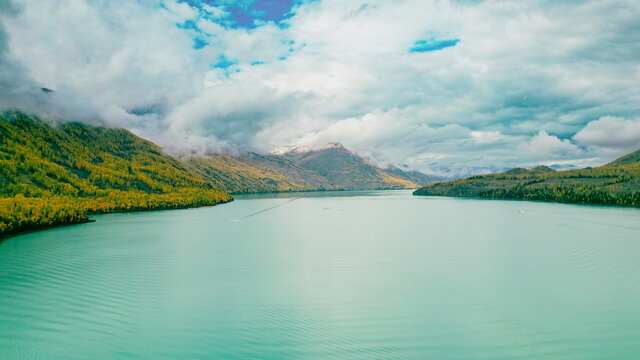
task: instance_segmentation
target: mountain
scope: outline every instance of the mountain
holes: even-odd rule
[[[640,165],[640,150],[638,150],[634,152],[621,157],[605,165],[607,167],[615,167],[628,165],[633,166],[638,166],[639,163]]]
[[[353,190],[394,189],[406,189],[419,187],[417,183],[413,181],[409,175],[400,176],[391,172],[383,170],[361,158],[340,145],[337,145],[323,150],[313,151],[304,151],[295,150],[290,152],[284,153],[284,156],[290,159],[297,164],[307,169],[314,171],[325,178],[335,186],[346,189]]]
[[[232,193],[279,192],[292,191],[356,190],[379,189],[396,189],[417,188],[419,184],[427,184],[437,181],[434,177],[415,171],[403,171],[396,167],[383,170],[369,163],[341,146],[336,146],[319,151],[296,150],[279,154],[267,154],[247,153],[239,155],[219,154],[208,154],[200,156],[181,156],[190,169],[213,182],[220,188]]]
[[[402,179],[410,181],[414,183],[422,186],[442,181],[444,179],[432,175],[428,175],[418,171],[406,171],[394,166],[385,169],[386,172],[391,174]]]
[[[318,151],[291,152],[283,155],[248,153],[238,155],[218,154],[169,156],[160,147],[125,130],[68,123],[53,125],[18,112],[0,115],[0,235],[66,224],[88,221],[87,215],[112,212],[180,208],[218,204],[233,200],[229,193],[364,189],[407,189],[433,181],[432,177],[416,172],[405,172],[397,168],[382,170],[340,146]]]
[[[431,184],[414,191],[414,195],[468,197],[503,199],[536,200],[569,203],[630,206],[640,207],[640,150],[599,167],[574,170],[557,171],[545,166],[539,166],[532,169],[515,168],[502,173],[476,176],[461,180]]]
[[[333,190],[339,189],[326,179],[315,172],[302,167],[285,157],[277,155],[265,155],[254,153],[249,153],[241,155],[233,156],[225,154],[212,154],[189,157],[185,159],[187,166],[203,177],[209,179],[219,187],[231,193],[281,192],[290,191]]]
[[[54,126],[20,113],[7,113],[0,117],[0,235],[70,223],[87,222],[87,214],[126,211],[179,208],[212,205],[232,200],[231,196],[217,187],[215,183],[191,170],[181,162],[163,153],[157,145],[142,139],[123,129],[110,129],[73,123],[61,124]]]

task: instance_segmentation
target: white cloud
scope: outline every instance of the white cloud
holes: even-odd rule
[[[632,120],[618,117],[608,116],[590,122],[572,138],[581,144],[616,149],[633,150],[640,148],[640,117]]]
[[[474,3],[428,0],[370,1],[320,0],[301,5],[283,28],[271,23],[252,29],[230,29],[203,17],[184,1],[126,2],[19,0],[14,11],[0,5],[0,107],[14,106],[76,120],[100,120],[129,128],[170,148],[251,149],[266,151],[284,145],[302,144],[317,147],[336,141],[382,164],[409,163],[414,168],[446,174],[461,175],[551,161],[609,160],[613,153],[605,149],[632,149],[640,111],[640,27],[640,2],[629,0],[561,2],[509,2],[490,0]],[[430,38],[461,40],[456,46],[427,53],[408,53],[415,41]],[[215,19],[227,16],[223,9],[208,7]],[[195,37],[210,43],[199,51],[193,48]],[[177,27],[191,19],[201,31]],[[222,58],[234,63],[226,69],[214,67]],[[39,86],[57,90],[43,99]],[[449,154],[434,159],[430,154]],[[601,22],[604,13],[610,21]]]
[[[494,143],[502,139],[502,136],[499,131],[471,131],[470,135],[472,136],[472,137],[477,143],[482,144]]]
[[[523,151],[523,155],[527,155],[534,159],[538,159],[542,160],[564,158],[562,157],[573,156],[580,153],[580,149],[568,139],[561,139],[556,136],[548,134],[545,130],[541,130],[537,135],[531,138],[528,142],[524,143],[518,148]]]

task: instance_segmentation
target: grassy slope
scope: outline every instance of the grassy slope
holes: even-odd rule
[[[439,182],[444,179],[429,175],[416,171],[405,171],[393,166],[388,168],[384,169],[385,172],[390,174],[398,178],[404,179],[409,181],[415,184],[422,186]]]
[[[162,153],[159,147],[122,129],[110,129],[71,123],[54,127],[19,113],[9,113],[0,117],[0,235],[65,224],[87,221],[87,214],[124,211],[163,209],[211,205],[232,200],[231,196],[217,187],[214,183],[191,171],[179,161]]]
[[[404,172],[398,168],[383,170],[365,161],[342,147],[336,147],[323,150],[303,153],[288,153],[283,156],[277,155],[264,155],[253,153],[241,155],[212,154],[187,158],[184,161],[199,174],[210,179],[223,189],[233,193],[276,192],[322,190],[401,189],[418,187],[417,183],[424,184],[434,182],[428,175],[415,172]]]
[[[629,206],[640,207],[640,150],[602,166],[577,170],[558,171],[542,166],[529,170],[518,168],[510,170],[504,173],[474,176],[466,179],[429,185],[414,191],[415,195],[470,197],[537,200],[571,203]]]
[[[385,189],[405,189],[419,187],[415,183],[408,179],[399,177],[389,172],[383,170],[369,163],[340,146],[317,151],[299,153],[299,152],[288,153],[284,155],[303,167],[316,172],[320,175],[329,180],[334,185],[345,189],[362,190]]]
[[[187,165],[197,173],[209,179],[221,188],[232,193],[281,192],[319,190],[334,190],[338,189],[327,180],[316,173],[300,166],[285,157],[274,155],[262,155],[254,153],[251,153],[239,156],[232,156],[224,154],[213,154],[191,158],[186,160]]]

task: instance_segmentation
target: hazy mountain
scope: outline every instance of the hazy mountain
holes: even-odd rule
[[[415,171],[406,172],[396,167],[384,170],[368,162],[341,146],[336,146],[317,151],[300,148],[278,154],[266,154],[248,153],[240,155],[216,154],[209,154],[202,156],[183,157],[187,165],[197,173],[212,181],[221,188],[233,193],[274,192],[291,191],[332,190],[402,189],[414,188],[437,181],[434,177]]]
[[[398,177],[412,182],[421,186],[422,186],[442,181],[444,180],[443,178],[431,175],[428,175],[418,171],[406,171],[394,166],[385,169],[385,171]]]
[[[394,171],[383,170],[351,152],[339,144],[325,149],[314,151],[293,149],[295,150],[282,154],[304,168],[314,171],[328,180],[335,186],[347,189],[358,190],[385,189],[406,189],[418,187],[422,180],[418,176],[405,173],[398,169]]]
[[[194,171],[215,183],[219,187],[233,193],[275,192],[292,191],[327,190],[334,190],[338,189],[326,179],[315,172],[304,168],[296,164],[288,158],[278,155],[250,153],[236,156],[224,154],[211,154],[187,158],[186,163]]]

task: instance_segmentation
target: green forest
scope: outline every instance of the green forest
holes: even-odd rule
[[[545,166],[539,166],[529,170],[521,168],[516,168],[503,173],[473,176],[465,179],[428,185],[415,191],[413,195],[467,197],[502,199],[533,200],[566,203],[608,205],[640,207],[640,149],[603,166],[576,170],[556,171]]]
[[[87,215],[112,212],[182,208],[211,205],[231,201],[231,196],[203,177],[190,170],[181,162],[163,153],[157,145],[142,139],[123,129],[113,129],[89,126],[76,123],[50,124],[35,118],[14,111],[0,116],[0,235],[20,232],[66,224],[88,222]]]

